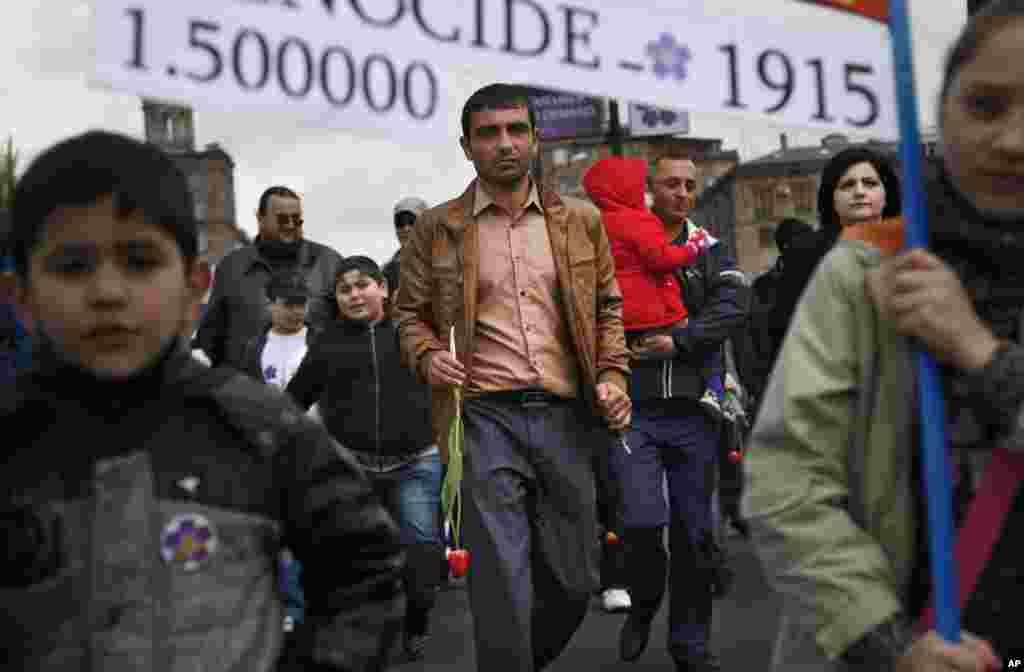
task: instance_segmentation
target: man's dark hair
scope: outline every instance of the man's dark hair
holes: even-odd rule
[[[309,295],[309,289],[302,274],[294,271],[287,270],[275,273],[271,278],[266,288],[266,292],[268,297],[271,301],[275,301],[279,298],[289,298],[304,297],[308,299]]]
[[[355,270],[357,270],[373,278],[379,285],[385,281],[385,277],[378,264],[371,258],[367,256],[355,255],[346,257],[342,260],[335,278],[335,287],[340,282],[345,274]]]
[[[466,102],[462,110],[461,121],[463,137],[468,141],[470,137],[472,114],[477,112],[521,108],[526,108],[531,129],[536,133],[537,127],[534,111],[530,103],[527,90],[522,86],[504,83],[495,83],[486,86],[474,92]]]
[[[193,197],[185,176],[169,156],[155,146],[118,134],[102,131],[90,131],[64,140],[47,149],[31,163],[16,186],[12,211],[11,249],[17,274],[27,279],[30,253],[43,237],[46,218],[58,207],[88,206],[108,195],[113,196],[117,216],[124,217],[140,211],[147,221],[167,231],[175,240],[187,265],[198,255],[198,226],[194,213]]]
[[[298,194],[288,187],[279,185],[268,187],[261,195],[258,204],[257,214],[262,217],[265,213],[271,197],[276,196],[298,200],[301,200]]]
[[[855,146],[844,150],[832,157],[823,169],[819,187],[817,203],[821,234],[826,247],[830,247],[840,237],[842,226],[835,210],[834,194],[840,180],[849,168],[860,163],[868,163],[874,167],[880,178],[885,190],[885,205],[881,214],[883,218],[898,217],[901,213],[901,197],[899,179],[890,161],[882,155],[873,150],[863,146]]]
[[[774,235],[774,241],[781,254],[785,252],[791,242],[799,237],[814,232],[813,228],[802,220],[791,217],[786,217],[781,220],[777,226]]]

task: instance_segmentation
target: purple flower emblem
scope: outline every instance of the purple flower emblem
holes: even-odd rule
[[[161,537],[161,554],[166,563],[180,565],[187,571],[193,571],[210,558],[217,548],[218,542],[212,523],[202,515],[194,513],[176,514],[164,528]]]
[[[666,33],[662,33],[657,41],[647,43],[646,53],[653,61],[653,70],[656,76],[660,79],[671,77],[681,82],[687,78],[687,67],[693,56],[692,52],[685,44],[679,43],[673,35]]]

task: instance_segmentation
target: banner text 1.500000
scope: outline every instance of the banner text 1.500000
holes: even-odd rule
[[[359,63],[349,50],[339,45],[329,45],[318,52],[300,36],[288,36],[275,45],[259,30],[248,28],[240,29],[229,42],[231,46],[225,53],[218,42],[222,34],[220,25],[211,21],[189,20],[188,25],[188,48],[202,54],[206,63],[205,69],[184,71],[183,75],[194,82],[205,83],[220,79],[228,69],[238,87],[244,91],[262,91],[273,79],[281,92],[290,98],[306,99],[318,84],[320,92],[331,105],[341,107],[349,105],[358,93],[370,109],[379,113],[389,113],[400,100],[408,113],[414,119],[425,120],[433,116],[438,104],[438,80],[428,63],[414,60],[402,70],[384,53],[372,53]],[[132,23],[131,55],[124,65],[130,68],[149,72],[146,54],[146,18],[143,9],[129,8],[124,12]],[[413,93],[419,79],[426,87],[424,100],[417,100]],[[166,75],[173,77],[178,75],[177,65],[167,64]],[[334,76],[340,73],[341,83]]]

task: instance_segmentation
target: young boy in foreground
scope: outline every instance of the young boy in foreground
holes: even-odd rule
[[[196,364],[184,347],[205,286],[197,264],[197,227],[185,178],[160,150],[117,135],[93,131],[58,144],[36,159],[18,183],[13,212],[14,259],[20,284],[17,294],[35,318],[37,347],[33,369],[0,404],[6,462],[0,478],[0,630],[4,633],[5,667],[22,670],[272,670],[281,652],[283,608],[275,574],[279,547],[288,546],[303,563],[309,606],[306,624],[289,647],[289,659],[306,670],[381,670],[397,632],[405,603],[399,584],[402,560],[396,528],[351,455],[277,393],[239,373]]]

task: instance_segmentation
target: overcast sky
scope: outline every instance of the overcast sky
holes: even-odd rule
[[[458,122],[453,118],[451,144],[432,150],[404,147],[393,142],[370,140],[335,132],[302,129],[267,118],[198,110],[196,114],[197,148],[218,141],[234,159],[238,225],[254,234],[256,226],[254,211],[259,194],[268,184],[288,184],[304,195],[307,238],[330,244],[343,254],[368,254],[383,262],[398,248],[392,231],[392,206],[401,196],[418,195],[435,204],[461,192],[474,173],[456,143]],[[90,89],[87,84],[90,61],[90,3],[77,0],[20,0],[4,3],[4,28],[0,48],[0,138],[11,133],[22,155],[21,169],[33,155],[63,137],[92,128],[106,128],[142,138],[141,101],[135,97]],[[917,80],[922,126],[932,125],[944,53],[965,20],[965,0],[911,0]],[[791,145],[818,143],[823,133],[760,123],[740,122],[707,115],[693,115],[691,135],[724,138],[726,149],[737,149],[744,161],[777,149],[780,132],[787,132]],[[795,0],[713,0],[703,11],[709,15],[757,12],[764,15],[780,14],[797,23],[804,12],[819,11]],[[483,82],[462,74],[455,95],[460,102]]]

